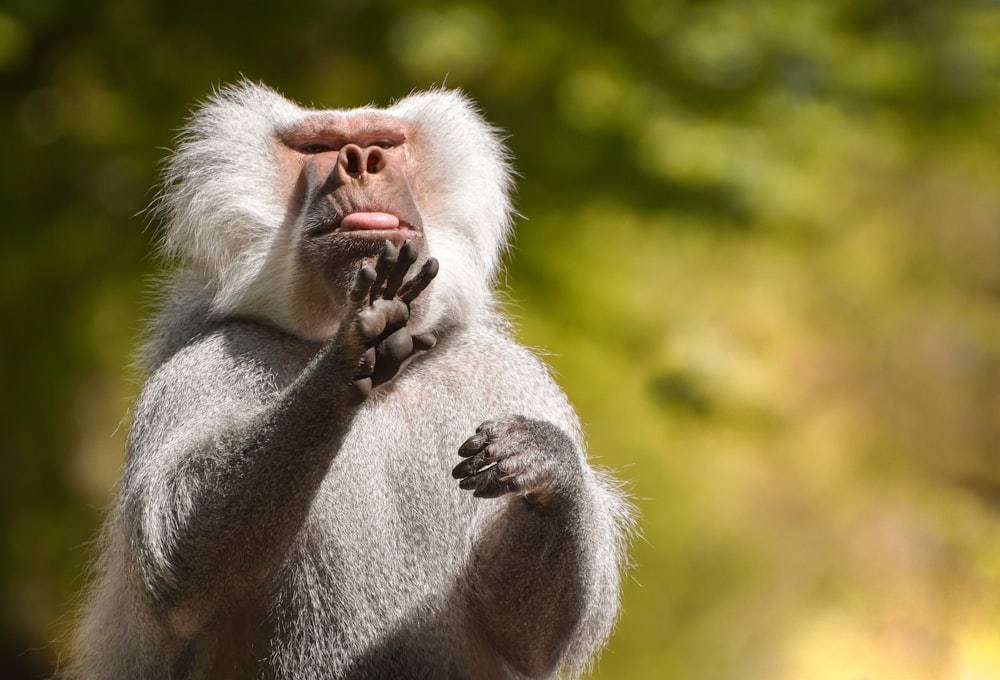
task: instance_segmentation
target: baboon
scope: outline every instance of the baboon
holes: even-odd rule
[[[386,109],[316,110],[303,108],[263,85],[244,82],[219,90],[196,111],[179,138],[151,212],[163,226],[163,251],[171,262],[141,356],[146,381],[132,411],[123,476],[105,530],[69,676],[85,680],[179,678],[540,678],[584,673],[608,638],[617,613],[630,510],[612,477],[588,465],[578,418],[542,362],[514,341],[496,302],[493,285],[510,234],[512,176],[503,142],[463,94],[445,89],[410,95]]]

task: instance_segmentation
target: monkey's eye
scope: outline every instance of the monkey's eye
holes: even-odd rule
[[[335,150],[331,145],[317,142],[313,142],[301,145],[300,145],[298,149],[301,153],[308,154],[317,154]]]
[[[378,140],[372,143],[371,146],[376,146],[383,149],[388,149],[393,148],[396,144],[392,140],[385,139],[381,140]]]

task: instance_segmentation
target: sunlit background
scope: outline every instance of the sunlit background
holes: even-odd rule
[[[700,1],[655,0],[479,3],[336,0],[278,3],[190,0],[6,0],[0,9],[0,320],[0,532],[0,678],[43,678],[57,664],[86,573],[92,540],[122,465],[123,421],[139,383],[129,366],[149,304],[156,232],[142,216],[167,147],[192,106],[218,83],[260,78],[303,103],[335,107],[387,102],[436,83],[465,88],[507,134],[520,176],[518,236],[503,283],[522,341],[542,350],[583,416],[593,458],[627,478],[642,518],[620,624],[593,677],[737,680],[988,680],[1000,678],[1000,5],[986,0]]]

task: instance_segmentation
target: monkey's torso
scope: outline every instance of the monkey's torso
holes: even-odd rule
[[[100,677],[167,678],[469,678],[516,677],[475,622],[475,589],[470,574],[473,546],[513,501],[509,498],[477,499],[457,488],[451,475],[461,443],[485,420],[514,413],[549,421],[576,438],[578,429],[571,407],[536,358],[497,329],[486,327],[456,331],[431,352],[419,357],[393,382],[362,405],[329,464],[302,529],[270,582],[230,611],[221,611],[191,640],[170,631],[156,602],[148,597],[142,569],[128,549],[110,551],[119,563],[107,564],[99,588],[127,593],[96,612],[107,643],[131,653],[94,649]],[[190,470],[191,461],[177,460],[169,442],[209,435],[219,420],[230,420],[271,400],[303,370],[317,347],[266,327],[242,322],[223,325],[182,349],[152,374],[137,404],[117,521],[109,525],[107,540],[128,542],[135,511],[169,501],[163,486],[180,466]],[[596,480],[582,478],[578,493],[595,494]],[[551,523],[566,522],[560,511],[552,511]],[[310,419],[342,417],[320,413]],[[601,502],[595,497],[584,499],[591,506]]]

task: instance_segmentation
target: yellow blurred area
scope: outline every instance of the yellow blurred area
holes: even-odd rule
[[[1000,548],[994,505],[969,493],[997,476],[995,460],[1000,411],[996,380],[1000,324],[994,299],[969,295],[963,276],[997,277],[985,253],[996,255],[996,229],[960,212],[1000,216],[1000,201],[988,189],[1000,175],[995,159],[970,168],[964,152],[937,156],[935,167],[923,167],[902,142],[868,129],[867,122],[808,108],[805,123],[780,130],[780,147],[745,144],[749,131],[702,128],[666,116],[661,126],[638,134],[656,137],[664,147],[661,171],[688,177],[729,178],[762,206],[762,220],[775,226],[757,234],[692,228],[668,209],[648,214],[599,199],[521,232],[519,255],[562,250],[546,298],[584,300],[567,318],[526,309],[520,322],[525,342],[557,351],[549,360],[583,413],[595,458],[622,466],[642,515],[643,536],[635,542],[636,566],[619,632],[598,676],[613,677],[651,650],[699,644],[718,652],[679,667],[676,677],[706,677],[754,657],[771,678],[989,679],[1000,676]],[[803,234],[790,239],[785,221],[806,220]],[[754,164],[758,153],[767,179],[735,167]],[[783,148],[805,158],[798,177]],[[709,607],[684,611],[687,596]],[[555,236],[573,224],[573,239]]]

